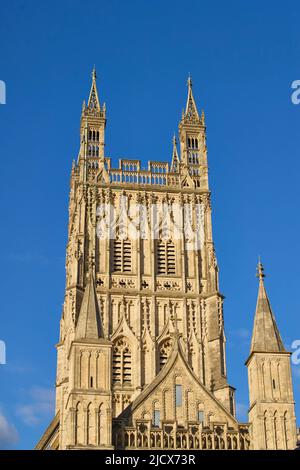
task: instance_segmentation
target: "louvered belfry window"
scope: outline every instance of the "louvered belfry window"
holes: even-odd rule
[[[173,243],[172,242],[168,242],[167,245],[167,274],[175,274],[176,270],[175,261],[175,247]]]
[[[166,274],[166,254],[165,243],[161,241],[158,242],[157,253],[157,268],[158,274]]]
[[[114,270],[116,272],[132,272],[132,250],[131,241],[127,240],[116,239],[114,242],[114,254],[113,258]]]
[[[159,240],[157,246],[157,274],[163,274],[176,275],[176,265],[175,246],[172,241],[165,241]]]

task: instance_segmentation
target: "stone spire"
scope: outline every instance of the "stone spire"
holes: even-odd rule
[[[192,90],[192,81],[190,75],[187,82],[188,88],[188,94],[185,112],[183,118],[185,122],[193,123],[198,124],[200,121],[200,119],[195,101]]]
[[[92,269],[90,269],[88,282],[85,289],[80,311],[76,328],[75,338],[79,340],[85,339],[87,340],[91,339],[93,340],[101,338],[104,338],[103,330],[98,302],[96,292],[94,277]]]
[[[89,97],[87,107],[92,110],[96,111],[100,111],[100,103],[97,88],[96,82],[97,76],[95,66],[93,67],[92,76],[92,83]]]
[[[174,172],[178,172],[179,168],[179,158],[177,150],[177,142],[175,134],[174,134],[172,142],[173,142],[173,151],[172,156],[171,171]]]
[[[257,267],[257,276],[259,279],[259,287],[254,323],[251,345],[250,354],[254,352],[285,352],[285,350],[271,307],[264,284],[264,279],[265,275],[263,266],[260,260]]]

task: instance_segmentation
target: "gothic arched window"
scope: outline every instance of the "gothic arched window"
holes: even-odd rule
[[[203,405],[201,404],[198,405],[197,416],[197,420],[199,423],[203,423],[204,421],[204,416]]]
[[[115,344],[113,350],[113,381],[114,385],[121,385],[119,386],[127,385],[131,385],[132,377],[132,360],[131,349],[125,337],[118,339]]]
[[[188,154],[188,160],[189,164],[194,165],[198,165],[199,163],[199,157],[198,152],[194,150],[195,151],[189,151]]]
[[[183,398],[182,395],[183,395],[182,390],[182,385],[180,384],[175,384],[175,403],[176,407],[181,407],[182,405]]]
[[[158,427],[160,426],[160,422],[161,418],[159,402],[157,401],[156,401],[153,406],[152,424],[153,427]]]

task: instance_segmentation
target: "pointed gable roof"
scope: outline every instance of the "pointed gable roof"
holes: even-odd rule
[[[257,270],[259,279],[259,287],[253,330],[250,353],[257,352],[286,352],[276,323],[266,291],[263,278],[264,278],[263,267],[261,262],[259,262]]]
[[[99,307],[93,273],[91,269],[89,274],[89,278],[85,289],[80,311],[76,327],[75,338],[79,340],[86,339],[97,339],[104,338],[104,335]]]
[[[170,373],[177,363],[183,366],[182,370],[193,378],[198,387],[202,390],[203,394],[225,413],[230,425],[236,426],[238,423],[236,419],[229,411],[214,395],[205,385],[201,383],[199,379],[190,367],[188,363],[179,341],[181,336],[178,332],[172,333],[173,343],[173,347],[169,358],[167,362],[157,375],[133,401],[128,407],[124,409],[118,418],[125,418],[142,404],[157,388]]]

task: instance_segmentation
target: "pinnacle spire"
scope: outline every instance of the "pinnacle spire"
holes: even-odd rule
[[[257,268],[257,272],[256,277],[258,277],[260,281],[264,281],[263,280],[265,277],[263,263],[262,265],[261,260],[260,256],[259,256]]]
[[[92,80],[95,81],[96,81],[97,77],[96,69],[95,64],[92,71]]]
[[[179,158],[177,150],[177,142],[176,138],[175,133],[174,133],[172,141],[173,145],[172,161],[171,166],[171,171],[173,172],[177,172],[179,168]]]
[[[257,269],[257,276],[259,279],[259,285],[257,302],[253,330],[250,352],[284,352],[285,350],[271,307],[267,293],[264,284],[264,279],[265,275],[263,266],[259,257]]]
[[[103,338],[104,336],[99,306],[97,298],[94,278],[92,265],[90,265],[89,278],[85,288],[84,294],[76,327],[75,339],[96,339]]]
[[[188,94],[185,112],[184,115],[184,119],[192,123],[197,123],[201,120],[200,119],[195,101],[193,96],[192,87],[192,80],[190,74],[187,81],[188,89]]]
[[[95,66],[94,65],[92,72],[92,83],[89,97],[87,107],[92,110],[95,111],[100,111],[100,103],[96,83],[97,75]]]

